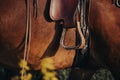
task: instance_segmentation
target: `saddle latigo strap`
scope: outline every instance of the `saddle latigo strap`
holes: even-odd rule
[[[55,21],[58,20],[63,20],[65,27],[69,27],[73,26],[74,22],[73,24],[73,18],[76,8],[78,4],[78,0],[51,0],[50,7],[50,15],[51,19]]]

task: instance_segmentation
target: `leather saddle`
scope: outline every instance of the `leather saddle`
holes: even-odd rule
[[[51,19],[55,21],[58,20],[63,20],[65,27],[73,27],[73,23],[74,25],[73,20],[74,13],[78,4],[78,0],[51,0],[50,7],[50,15]]]
[[[81,30],[80,27],[80,20],[78,20],[77,24],[76,22],[77,26],[77,28],[74,22],[76,20],[74,20],[75,18],[74,17],[76,10],[78,6],[79,0],[51,0],[50,3],[50,12],[49,10],[50,14],[50,18],[54,21],[62,20],[60,21],[62,21],[64,26],[63,25],[63,30],[61,38],[60,43],[62,47],[69,50],[72,49],[82,49],[84,47],[85,43],[84,35],[83,35]],[[65,45],[64,41],[65,43],[65,40],[66,32],[70,29],[68,28],[76,28],[78,31],[78,33],[81,39],[80,41],[82,42],[74,46],[71,46]]]

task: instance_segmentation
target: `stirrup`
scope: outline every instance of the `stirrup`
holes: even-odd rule
[[[120,1],[118,0],[116,0],[115,3],[118,8],[120,8]]]
[[[65,45],[64,40],[65,42],[65,37],[67,30],[68,29],[64,28],[63,29],[62,35],[60,40],[60,44],[63,48],[67,50],[78,49],[83,49],[85,45],[85,39],[80,28],[80,23],[79,25],[80,22],[78,20],[77,24],[77,28],[79,29],[77,29],[81,39],[81,43],[75,46],[69,46]]]

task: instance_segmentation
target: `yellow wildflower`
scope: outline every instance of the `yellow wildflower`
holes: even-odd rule
[[[28,70],[31,69],[27,66],[27,62],[25,60],[21,60],[19,64],[20,68],[25,68],[23,69]]]
[[[41,63],[41,72],[42,72],[44,76],[43,75],[43,80],[58,80],[56,76],[58,74],[54,71],[55,69],[55,67],[53,65],[53,60],[50,58],[46,58],[42,60]]]
[[[30,70],[29,66],[28,66],[26,61],[25,60],[21,60],[19,64],[20,68],[21,68],[20,72],[21,76],[16,76],[11,79],[12,80],[31,80],[32,78],[32,74],[25,72],[29,70]]]

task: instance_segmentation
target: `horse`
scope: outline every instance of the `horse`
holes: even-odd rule
[[[20,60],[24,58],[28,60],[27,61],[32,70],[39,70],[40,68],[40,66],[41,60],[47,57],[51,58],[53,61],[53,65],[55,66],[55,70],[56,69],[66,68],[72,66],[73,60],[74,62],[75,50],[67,50],[60,46],[60,42],[61,34],[63,29],[61,21],[58,20],[54,21],[50,18],[50,8],[52,3],[51,2],[53,1],[47,0],[39,0],[41,1],[36,0],[32,0],[26,1],[28,0],[22,0],[18,1],[14,0],[11,1],[5,0],[4,1],[0,0],[0,62],[1,66],[12,69],[19,69],[19,65],[18,64]],[[65,34],[67,35],[71,35],[66,37],[65,44],[72,45],[76,44],[75,43],[75,30],[73,29],[69,29],[69,31]],[[28,54],[24,54],[25,50],[27,50],[26,52],[30,53]],[[74,9],[73,7],[72,15],[73,15]],[[72,1],[68,3],[72,3],[74,1],[70,0]],[[30,55],[25,57],[24,55]],[[74,4],[77,5],[77,3]],[[31,29],[30,27],[31,25]],[[29,47],[29,51],[28,49]]]
[[[41,61],[44,57],[48,57],[52,59],[54,61],[53,64],[54,65],[56,69],[64,68],[73,66],[75,68],[77,64],[81,69],[80,75],[85,75],[87,76],[83,76],[83,79],[89,80],[88,76],[90,76],[86,73],[90,73],[93,71],[102,67],[107,67],[112,73],[115,76],[116,80],[120,79],[119,75],[120,71],[119,67],[120,67],[119,61],[120,37],[119,29],[120,23],[118,19],[119,19],[119,4],[118,0],[113,0],[115,1],[109,0],[104,1],[102,0],[101,1],[89,0],[90,5],[88,13],[88,23],[90,35],[88,41],[89,39],[89,45],[88,47],[89,55],[88,52],[86,57],[86,53],[82,55],[81,54],[81,48],[80,51],[78,46],[72,47],[66,47],[64,44],[63,47],[59,46],[60,37],[65,35],[66,37],[65,41],[61,40],[62,45],[63,41],[68,45],[75,44],[76,40],[75,41],[76,35],[76,28],[73,27],[73,17],[77,7],[78,0],[73,0],[65,1],[67,0],[55,1],[56,0],[39,1],[36,3],[37,0],[33,1],[34,2],[30,1],[30,7],[25,3],[28,3],[24,0],[18,1],[13,0],[11,3],[11,1],[3,0],[5,1],[0,1],[0,58],[0,64],[6,67],[13,68],[18,68],[18,63],[24,56],[24,49],[28,49],[24,46],[27,42],[27,46],[30,42],[30,46],[29,45],[28,48],[30,47],[29,56],[27,56],[27,60],[32,69],[36,69],[34,70],[41,69],[39,65]],[[29,31],[28,38],[26,38],[27,26],[25,25],[32,26],[31,29],[29,27],[28,33]],[[60,5],[56,5],[58,7],[54,7],[55,3]],[[81,58],[87,57],[87,60],[85,59],[80,60],[82,59]],[[65,34],[62,34],[62,31],[65,31]],[[34,17],[30,17],[30,15],[34,15]],[[64,50],[66,49],[63,48],[70,49],[71,50]],[[80,56],[77,58],[76,54]],[[77,59],[78,63],[75,62]],[[28,12],[28,18],[27,16],[26,12],[27,14]],[[28,24],[25,23],[27,22]],[[62,28],[60,27],[63,26]]]
[[[73,76],[74,77],[70,77],[70,80],[74,79],[77,80],[81,79],[82,80],[90,80],[91,78],[91,77],[95,71],[101,68],[106,68],[110,70],[113,75],[115,79],[116,80],[120,80],[120,76],[119,78],[120,72],[120,58],[119,60],[120,54],[120,20],[119,22],[120,15],[120,11],[119,0],[88,0],[81,0],[81,2],[83,1],[83,3],[81,3],[79,4],[81,5],[85,3],[85,1],[87,2],[87,11],[85,8],[84,8],[86,12],[86,24],[88,25],[89,29],[90,36],[89,43],[89,57],[87,61],[87,62],[84,63],[84,65],[80,66],[80,69],[73,69],[72,73],[71,71],[71,76]],[[81,65],[80,62],[79,65]]]

